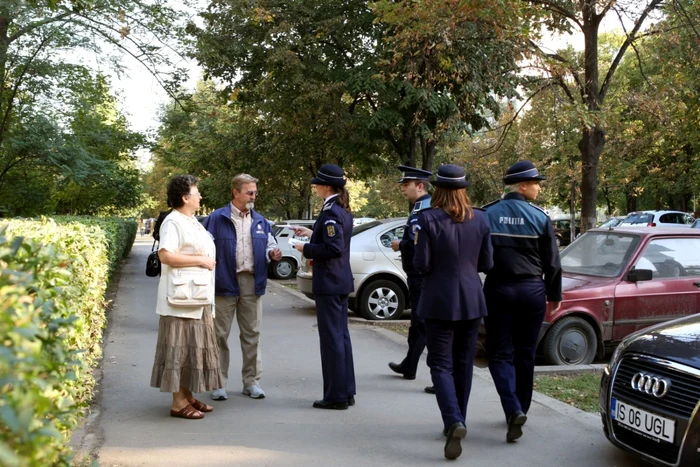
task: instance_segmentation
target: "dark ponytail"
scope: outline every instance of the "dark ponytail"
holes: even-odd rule
[[[333,190],[338,196],[335,203],[343,208],[349,213],[351,212],[350,204],[349,199],[349,195],[347,191],[344,187],[338,187],[332,186]]]

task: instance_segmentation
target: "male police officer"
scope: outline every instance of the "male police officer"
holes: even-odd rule
[[[399,181],[401,189],[403,195],[413,206],[403,231],[402,239],[392,241],[391,246],[393,250],[401,252],[402,266],[407,275],[410,296],[411,320],[408,337],[409,350],[406,356],[400,364],[390,362],[389,367],[395,372],[410,380],[415,379],[420,357],[426,345],[425,325],[422,319],[417,316],[416,312],[423,280],[423,275],[417,272],[413,265],[415,234],[418,224],[418,217],[420,212],[431,207],[431,196],[427,193],[427,188],[432,172],[403,165],[396,167],[404,173]]]
[[[486,328],[486,349],[489,362],[489,368],[501,401],[508,425],[506,439],[511,443],[522,436],[522,425],[526,422],[532,396],[535,350],[548,302],[552,313],[559,308],[561,297],[561,265],[553,227],[548,215],[540,208],[527,202],[536,199],[540,191],[540,181],[545,179],[530,161],[521,161],[510,167],[503,178],[503,182],[510,191],[501,199],[484,206],[490,223],[492,245],[494,249],[494,267],[488,272],[484,287],[488,315],[484,320]]]

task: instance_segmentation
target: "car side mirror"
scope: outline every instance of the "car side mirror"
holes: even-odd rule
[[[631,282],[647,281],[652,280],[653,276],[653,271],[648,269],[633,269],[629,271],[627,276],[627,280]]]

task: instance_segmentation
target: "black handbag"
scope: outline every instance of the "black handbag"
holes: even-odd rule
[[[155,277],[161,275],[161,264],[160,260],[158,256],[158,250],[155,248],[157,241],[154,240],[152,251],[149,255],[147,260],[146,271],[146,275],[150,277]]]

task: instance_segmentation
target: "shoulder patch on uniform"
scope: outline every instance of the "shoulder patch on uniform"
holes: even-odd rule
[[[415,213],[431,208],[431,197],[424,199],[419,202],[416,203],[413,208],[412,213]]]
[[[498,203],[502,200],[501,199],[497,199],[493,201],[484,205],[479,209],[484,210],[485,210],[485,208],[489,207]]]
[[[545,209],[544,208],[532,203],[527,203],[531,206],[537,209],[542,212],[548,216],[549,216],[549,211]]]
[[[336,221],[334,220],[326,220],[324,223],[324,225],[331,224],[336,224]]]
[[[330,237],[334,237],[336,234],[335,227],[334,223],[332,224],[328,224],[326,227],[328,236]]]
[[[418,222],[418,218],[416,217],[417,218],[413,218],[409,220],[409,223],[413,223]]]

